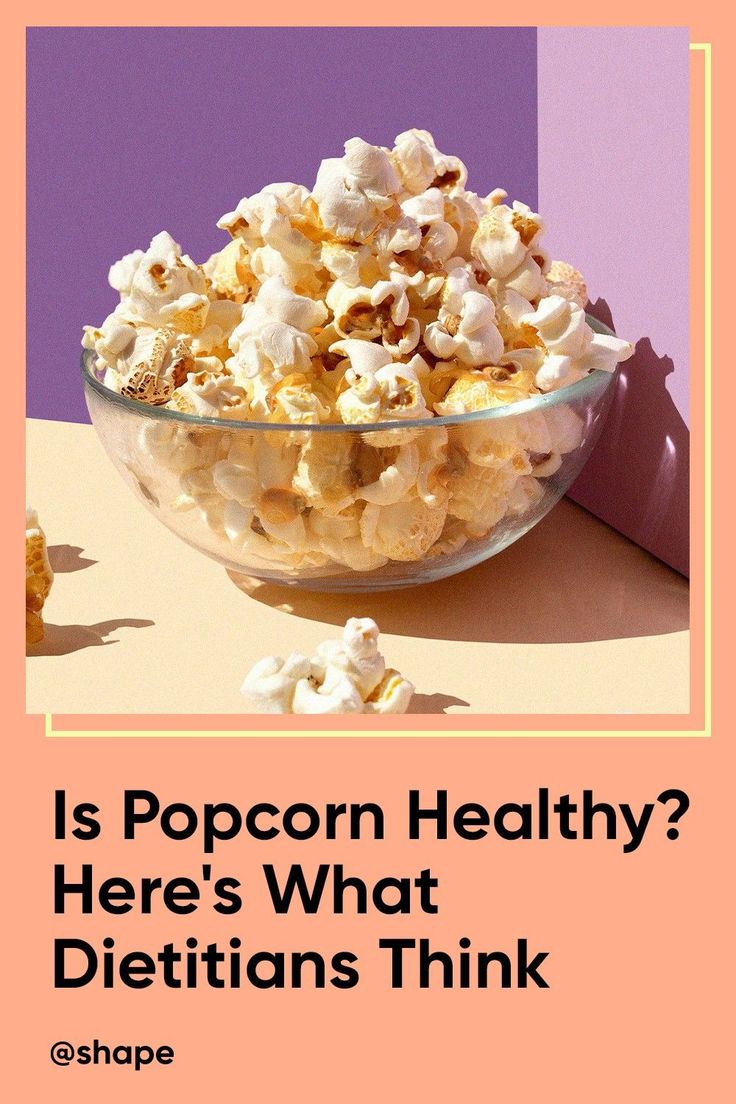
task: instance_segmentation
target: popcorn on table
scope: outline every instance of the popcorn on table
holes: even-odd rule
[[[39,524],[36,511],[27,506],[26,513],[26,645],[35,645],[44,639],[44,626],[41,614],[53,581],[53,572],[49,561],[45,534]]]
[[[82,345],[96,354],[96,367],[108,388],[142,403],[213,419],[288,425],[361,425],[365,434],[220,434],[156,422],[141,424],[138,446],[150,460],[148,478],[164,472],[176,481],[175,508],[198,511],[204,524],[257,561],[285,568],[339,564],[365,572],[391,561],[455,552],[466,540],[481,538],[504,518],[532,508],[541,496],[543,480],[580,444],[583,428],[573,409],[561,405],[517,419],[511,431],[500,420],[418,430],[401,423],[484,410],[564,388],[596,369],[612,372],[634,349],[620,338],[595,333],[584,318],[587,292],[582,275],[564,261],[550,261],[541,243],[544,227],[539,215],[498,188],[483,197],[466,189],[467,169],[457,157],[441,153],[427,131],[410,130],[398,135],[391,150],[351,138],[342,157],[323,160],[313,190],[293,183],[270,184],[222,216],[217,224],[231,236],[224,248],[197,265],[165,231],[111,267],[109,278],[121,301],[99,327],[86,326]],[[369,430],[378,423],[392,423],[391,430]]]
[[[260,712],[288,714],[332,714],[363,713],[372,714],[405,713],[414,691],[414,686],[397,671],[387,668],[383,657],[378,650],[379,628],[372,619],[350,618],[346,624],[340,640],[330,640],[320,644],[311,659],[300,653],[293,653],[285,660],[274,656],[266,657],[254,665],[242,685],[242,692]]]

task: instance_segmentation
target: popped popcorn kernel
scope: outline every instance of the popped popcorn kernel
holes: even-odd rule
[[[50,592],[54,576],[49,560],[45,534],[39,523],[36,511],[27,506],[26,513],[26,645],[35,645],[44,639],[44,626],[42,616],[42,610]]]
[[[546,275],[551,294],[556,294],[568,299],[584,309],[588,301],[588,292],[583,275],[567,262],[561,261],[553,261]]]
[[[366,618],[351,618],[346,622],[341,639],[326,641],[318,645],[311,659],[295,651],[286,660],[273,656],[264,658],[253,666],[243,682],[242,692],[261,712],[301,714],[348,714],[352,713],[395,714],[405,713],[414,692],[414,686],[396,670],[386,668],[385,660],[378,649],[379,628],[373,620]]]

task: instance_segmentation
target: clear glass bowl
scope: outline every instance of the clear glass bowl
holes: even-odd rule
[[[616,374],[596,371],[573,385],[552,393],[482,411],[418,421],[393,421],[367,426],[263,424],[189,416],[122,397],[105,386],[94,370],[95,353],[84,352],[82,366],[86,399],[92,422],[110,459],[142,502],[177,536],[235,573],[281,584],[326,591],[365,591],[413,586],[460,572],[500,552],[531,529],[562,496],[580,472],[599,435],[614,393]],[[588,323],[599,332],[612,332],[591,317]]]

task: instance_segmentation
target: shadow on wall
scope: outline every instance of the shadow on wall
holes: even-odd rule
[[[371,616],[385,633],[431,639],[508,643],[566,643],[667,634],[688,628],[688,584],[681,576],[565,498],[520,540],[494,557],[465,572],[406,592],[400,599],[394,591],[359,594],[324,594],[261,582],[245,576],[228,573],[237,587],[251,598],[298,617],[340,626],[351,616]]]
[[[584,469],[568,493],[572,498],[683,574],[689,574],[689,431],[667,389],[666,380],[675,368],[670,357],[658,357],[648,338],[642,338],[636,344],[634,356],[621,366],[619,384],[601,437]],[[588,306],[589,313],[614,329],[610,310],[604,299]],[[601,509],[601,487],[606,487],[605,510]]]

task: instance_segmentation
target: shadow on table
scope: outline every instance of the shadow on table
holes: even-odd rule
[[[49,546],[48,551],[49,562],[54,573],[59,574],[76,572],[95,565],[98,561],[81,556],[84,550],[80,547],[65,544]]]
[[[106,646],[119,642],[115,639],[104,639],[120,628],[143,628],[153,626],[154,622],[150,620],[128,618],[111,620],[89,626],[79,625],[57,625],[50,623],[44,624],[44,640],[27,648],[27,656],[56,656],[69,654],[90,647]]]
[[[450,706],[470,707],[468,702],[455,696],[439,693],[427,694],[415,693],[412,698],[407,712],[411,714],[446,714]]]
[[[277,586],[230,573],[234,585],[256,600],[299,617],[340,626],[351,616],[371,616],[385,633],[423,638],[500,643],[570,643],[668,634],[688,628],[688,585],[686,579],[565,498],[538,525],[508,549],[464,573],[410,590],[364,594],[327,594]]]

